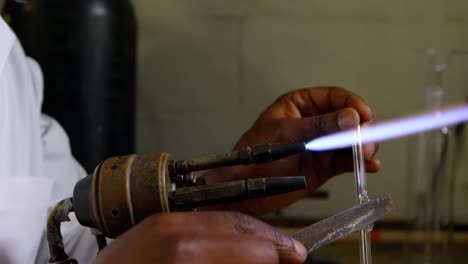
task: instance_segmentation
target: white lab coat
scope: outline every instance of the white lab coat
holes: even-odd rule
[[[70,197],[75,183],[87,174],[72,156],[68,138],[62,127],[53,119],[41,113],[43,90],[43,81],[41,72],[37,63],[26,56],[17,38],[0,16],[0,263],[47,263],[49,254],[45,234],[46,218],[49,210],[60,200]],[[90,263],[96,254],[96,245],[89,229],[80,226],[72,214],[72,222],[62,224],[62,233],[67,253],[78,260],[80,264]]]

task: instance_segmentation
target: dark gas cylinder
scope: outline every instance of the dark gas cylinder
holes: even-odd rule
[[[9,0],[4,11],[4,17],[16,33],[23,45],[27,54],[39,62],[44,74],[45,86],[43,112],[57,119],[66,130],[70,138],[73,154],[89,172],[106,157],[134,153],[134,140],[136,73],[136,24],[133,8],[128,0],[82,0],[78,1],[50,0],[35,0],[25,4],[19,4]]]

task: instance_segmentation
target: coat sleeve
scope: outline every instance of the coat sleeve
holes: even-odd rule
[[[0,207],[0,263],[47,263],[49,255],[45,232],[47,213],[57,202],[71,196],[75,183],[87,174],[72,156],[68,137],[62,127],[53,119],[41,113],[43,90],[42,74],[38,64],[26,56],[22,47],[14,34],[0,16]],[[80,226],[72,214],[71,222],[61,225],[66,251],[81,263],[90,263],[96,254],[96,245],[89,229]]]

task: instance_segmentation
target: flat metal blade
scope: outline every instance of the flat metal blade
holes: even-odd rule
[[[372,224],[389,212],[393,210],[393,201],[390,195],[385,195],[380,197],[348,209],[298,231],[290,234],[293,238],[301,242],[306,248],[310,252],[335,241],[354,232],[362,229]]]

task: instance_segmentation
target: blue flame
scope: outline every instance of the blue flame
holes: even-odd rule
[[[361,127],[361,131],[362,143],[369,143],[387,140],[427,131],[468,121],[468,105],[460,106],[408,117],[400,119],[392,120],[375,125],[366,127]],[[355,131],[351,130],[328,135],[314,139],[306,144],[306,149],[314,151],[320,151],[343,148],[352,146],[354,140],[353,136]]]

